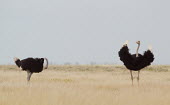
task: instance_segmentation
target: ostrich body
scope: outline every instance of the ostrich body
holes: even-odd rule
[[[21,60],[17,58],[14,58],[14,60],[17,66],[22,70],[27,71],[27,81],[30,81],[31,75],[34,73],[38,73],[42,71],[44,69],[47,69],[48,67],[48,59],[46,58],[28,58]],[[46,61],[46,66],[43,68],[44,60]]]
[[[152,52],[151,53],[151,48],[150,48],[146,51],[145,51],[143,55],[139,54],[138,52],[140,45],[140,41],[135,42],[138,44],[137,51],[136,49],[136,54],[131,54],[130,55],[129,50],[127,46],[127,42],[125,43],[118,53],[121,61],[123,62],[127,69],[129,69],[131,74],[132,84],[133,86],[133,78],[132,71],[138,71],[138,76],[137,78],[138,82],[138,86],[139,84],[139,74],[141,69],[145,68],[145,67],[150,65],[154,60],[154,56]]]

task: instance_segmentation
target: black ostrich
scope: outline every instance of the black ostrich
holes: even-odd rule
[[[27,71],[27,80],[29,83],[32,74],[34,73],[38,73],[42,71],[44,69],[47,69],[48,67],[48,59],[46,58],[28,58],[21,60],[17,58],[14,58],[14,60],[17,66],[22,70]],[[46,66],[43,68],[44,60],[46,61]]]
[[[154,60],[154,56],[152,52],[151,53],[151,48],[150,48],[146,51],[145,51],[143,55],[139,54],[138,52],[140,45],[140,41],[135,42],[139,45],[138,46],[136,52],[136,54],[130,54],[129,51],[128,46],[127,48],[128,40],[123,46],[118,53],[121,61],[123,62],[127,69],[131,70],[130,71],[132,83],[133,86],[133,78],[132,71],[138,71],[138,78],[137,76],[138,84],[139,86],[139,74],[141,69],[145,68],[145,67],[150,65]]]

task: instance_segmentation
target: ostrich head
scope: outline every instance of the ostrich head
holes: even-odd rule
[[[140,45],[140,41],[135,42],[139,45]]]

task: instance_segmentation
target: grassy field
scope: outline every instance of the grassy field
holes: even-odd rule
[[[33,74],[30,83],[27,83],[26,78],[27,75],[26,72],[19,70],[16,66],[10,65],[2,65],[0,68],[0,105],[170,105],[170,66],[163,65],[159,66],[151,66],[142,70],[140,76],[140,86],[137,85],[136,77],[134,81],[134,86],[131,86],[131,82],[130,75],[129,71],[123,66],[111,65],[92,65],[94,66],[86,65],[58,65],[50,66],[49,69],[45,70],[41,73],[37,74]],[[137,76],[137,72],[133,72],[135,77]]]

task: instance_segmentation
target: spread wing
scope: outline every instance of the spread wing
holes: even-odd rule
[[[123,46],[118,53],[121,61],[125,64],[123,65],[132,65],[133,63],[133,58],[131,54],[130,55],[129,50],[127,46]]]

